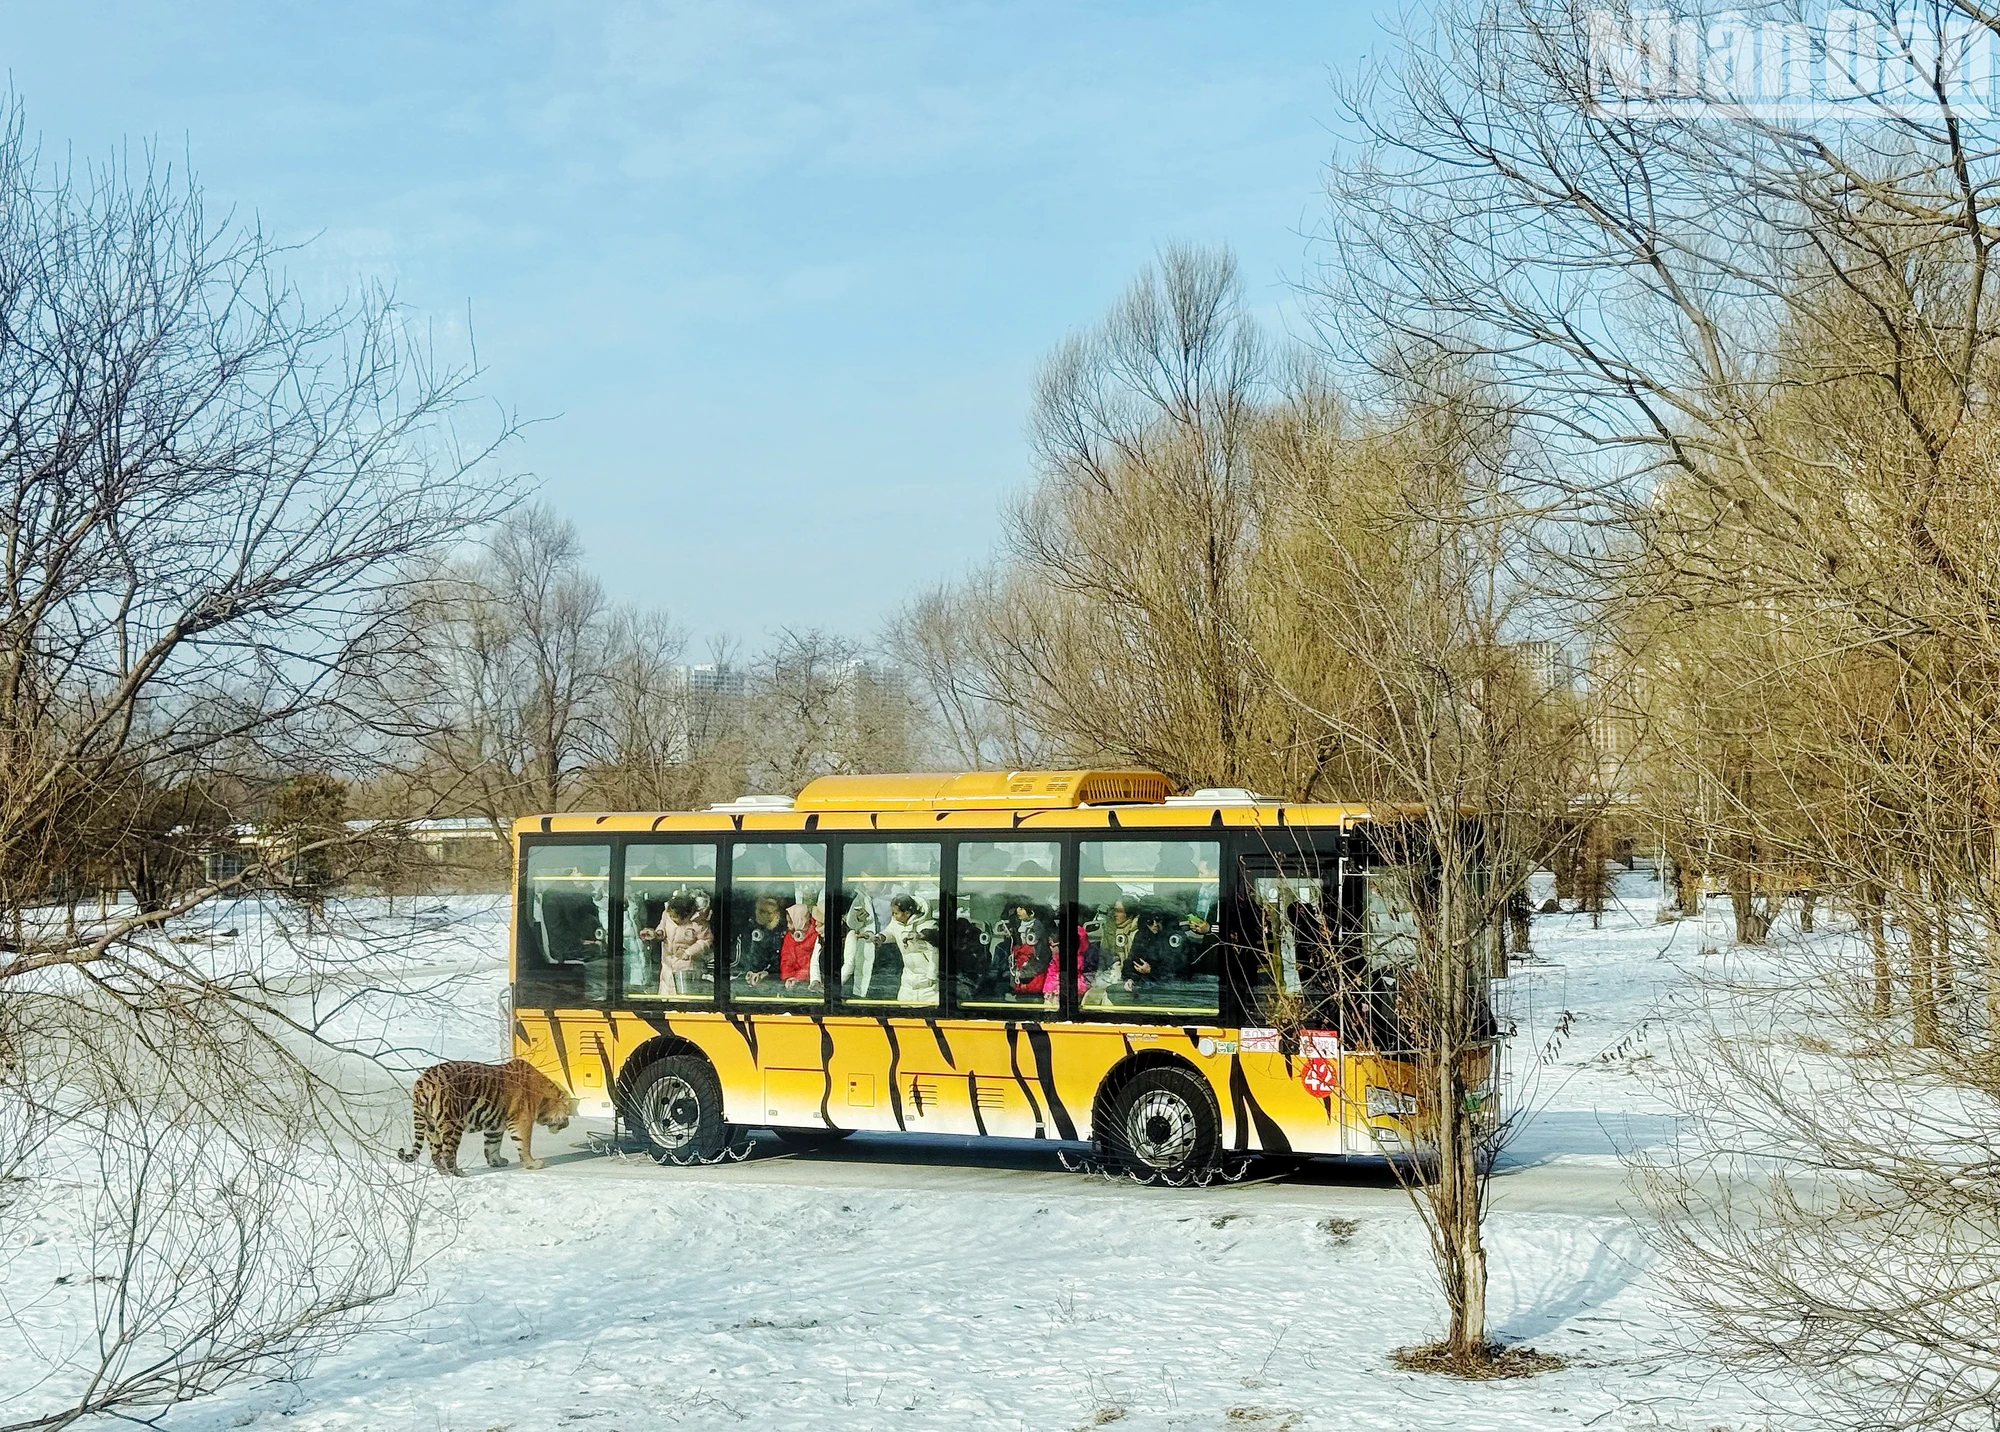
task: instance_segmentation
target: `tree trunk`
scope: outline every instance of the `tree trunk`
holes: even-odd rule
[[[2000,1062],[2000,910],[1988,909],[1984,946],[1985,1010],[1985,1028],[1991,1059]]]
[[[1476,1130],[1458,1057],[1441,1059],[1437,1082],[1439,1101],[1438,1197],[1434,1200],[1446,1264],[1444,1286],[1450,1310],[1449,1346],[1455,1355],[1468,1358],[1482,1355],[1486,1347],[1486,1311],[1487,1273],[1479,1199]]]
[[[1481,1223],[1476,1213],[1462,1220],[1460,1260],[1464,1271],[1464,1306],[1461,1314],[1454,1319],[1454,1349],[1462,1355],[1483,1355],[1487,1347],[1486,1324],[1487,1270]],[[1471,1187],[1474,1176],[1469,1169],[1466,1178],[1469,1197],[1476,1201],[1476,1190]],[[1474,1156],[1470,1148],[1462,1156],[1469,1164]]]
[[[1811,932],[1815,929],[1815,911],[1817,896],[1816,890],[1809,886],[1801,892],[1800,927],[1802,931]]]
[[[1578,888],[1581,870],[1579,841],[1580,833],[1576,828],[1566,826],[1562,831],[1551,854],[1550,865],[1555,887],[1554,894],[1558,902],[1574,902],[1580,898]]]
[[[1913,1045],[1919,1048],[1934,1048],[1937,1044],[1938,1023],[1933,975],[1932,934],[1928,917],[1919,901],[1912,899],[1905,901],[1904,922],[1909,934],[1911,983],[1913,1015]],[[1906,876],[1905,891],[1912,889],[1912,883]]]
[[[1585,907],[1591,915],[1593,928],[1601,927],[1602,916],[1606,905],[1609,882],[1609,836],[1602,822],[1593,821],[1586,829],[1583,848],[1582,897]]]
[[[1674,862],[1673,875],[1677,908],[1682,916],[1693,916],[1700,913],[1700,900],[1703,881],[1702,872],[1691,860],[1684,857],[1677,857]]]
[[[1771,920],[1752,885],[1749,873],[1739,868],[1730,875],[1730,895],[1735,927],[1735,938],[1738,944],[1757,946],[1766,944]]]
[[[1509,944],[1513,952],[1520,954],[1531,953],[1530,935],[1532,912],[1526,888],[1515,891],[1508,901],[1505,926],[1510,932]]]
[[[1868,936],[1872,954],[1873,997],[1872,1012],[1876,1018],[1887,1019],[1893,1010],[1893,973],[1884,915],[1885,893],[1878,885],[1866,884],[1861,891],[1862,922]]]
[[[1939,899],[1935,906],[1932,947],[1933,963],[1932,985],[1936,1004],[1940,1012],[1947,1012],[1956,1005],[1957,995],[1952,947],[1952,915],[1949,906]]]

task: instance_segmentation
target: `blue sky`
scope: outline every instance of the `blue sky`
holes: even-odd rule
[[[1031,475],[1023,430],[1036,363],[1071,328],[1092,321],[1163,241],[1233,244],[1258,306],[1285,322],[1289,283],[1303,270],[1335,117],[1329,76],[1381,51],[1389,7],[1366,3],[982,5],[885,0],[766,4],[183,4],[0,4],[4,64],[46,149],[90,159],[147,139],[190,161],[211,198],[288,240],[314,239],[295,267],[308,292],[331,294],[382,278],[449,343],[461,342],[469,310],[490,397],[538,422],[511,458],[581,530],[604,584],[617,598],[664,606],[696,635],[727,631],[754,643],[779,625],[820,625],[862,636],[921,583],[962,570],[990,549],[1000,502]]]

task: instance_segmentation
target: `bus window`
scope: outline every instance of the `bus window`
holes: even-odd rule
[[[1219,952],[1215,926],[1219,893],[1220,848],[1215,841],[1086,841],[1079,844],[1078,918],[1081,924],[1082,1007],[1095,1012],[1118,1010],[1186,1016],[1219,1014]]]
[[[1413,871],[1406,867],[1382,866],[1367,870],[1364,933],[1364,951],[1369,964],[1379,969],[1400,969],[1414,963],[1418,953],[1418,931],[1412,891]]]
[[[935,1008],[939,1002],[939,927],[941,847],[933,843],[851,843],[843,848],[843,884],[839,903],[842,938],[841,986],[844,1003],[879,1004]]]
[[[1241,992],[1245,1022],[1288,1029],[1336,1029],[1351,1037],[1350,1022],[1341,1020],[1338,1005],[1343,976],[1335,881],[1309,859],[1301,862],[1245,859],[1240,889],[1246,901],[1240,938],[1245,986]]]
[[[967,842],[958,846],[957,907],[951,937],[959,1006],[966,1008],[1058,1007],[1061,990],[1058,921],[1061,846],[1055,842],[1023,841]]]
[[[732,854],[728,922],[731,957],[731,1001],[737,1004],[819,1004],[823,997],[823,956],[820,933],[824,926],[825,848],[824,844],[734,844]]]
[[[625,848],[623,967],[625,999],[630,1002],[712,1003],[714,995],[715,949],[713,914],[717,853],[715,845],[633,844]]]
[[[601,1003],[609,999],[611,963],[606,933],[609,892],[610,846],[550,844],[529,846],[524,857],[516,966],[516,1006],[532,1008],[552,1008]]]
[[[1401,1047],[1395,1019],[1396,971],[1414,942],[1405,872],[1378,869],[1367,873],[1365,899],[1361,881],[1350,882],[1348,898],[1361,900],[1359,929],[1344,928],[1340,914],[1340,887],[1331,870],[1310,858],[1250,858],[1245,858],[1240,889],[1244,897],[1240,974],[1244,1022],[1287,1030],[1333,1030],[1347,1048],[1384,1050]]]

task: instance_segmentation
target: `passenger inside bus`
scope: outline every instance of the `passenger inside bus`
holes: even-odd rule
[[[753,922],[739,939],[734,965],[737,976],[745,983],[754,987],[776,979],[781,969],[781,950],[785,929],[782,904],[776,896],[765,894],[757,897],[753,909]]]
[[[903,957],[896,935],[890,898],[878,888],[849,888],[849,935],[845,945],[842,984],[847,997],[857,1002],[892,1003],[900,989]]]
[[[1024,898],[1012,902],[1011,913],[1001,921],[1002,937],[1010,957],[1009,974],[1010,987],[1015,994],[1034,994],[1043,996],[1046,1003],[1056,1003],[1060,993],[1059,952],[1056,923],[1040,906]]]
[[[874,918],[870,903],[865,895],[857,894],[850,899],[843,922],[845,929],[843,944],[841,972],[842,990],[850,996],[866,997],[871,986],[877,942]]]
[[[629,874],[626,919],[630,926],[631,937],[625,940],[623,977],[626,993],[643,995],[662,986],[659,942],[654,931],[666,911],[667,897],[663,894],[646,895],[631,890]]]
[[[819,993],[823,987],[821,974],[819,927],[823,911],[818,900],[810,907],[801,900],[786,908],[786,929],[780,944],[779,973],[786,990]]]
[[[1087,984],[1081,1005],[1087,1009],[1122,1007],[1159,1013],[1198,1014],[1219,1012],[1219,972],[1211,948],[1214,942],[1213,918],[1219,893],[1217,841],[1085,841],[1079,844],[1078,901],[1083,927],[1080,945]]]
[[[1170,943],[1170,916],[1156,901],[1141,902],[1135,918],[1139,928],[1134,940],[1127,968],[1131,989],[1152,981],[1171,981],[1185,978],[1185,972],[1178,957],[1178,948]]]
[[[921,900],[910,894],[898,894],[890,899],[890,919],[883,932],[896,947],[902,962],[896,1002],[908,1005],[936,1005],[938,1001],[938,968],[937,923]]]
[[[623,945],[623,988],[627,998],[705,1002],[713,997],[716,938],[710,910],[717,863],[716,847],[711,844],[632,842],[624,852],[625,895]]]
[[[1131,992],[1139,979],[1150,978],[1153,972],[1152,963],[1134,955],[1141,928],[1135,902],[1121,897],[1091,926],[1087,963],[1088,986],[1083,998],[1084,1005],[1091,1007],[1112,1003],[1116,995]]]
[[[642,940],[656,942],[659,953],[659,993],[664,996],[704,994],[712,985],[713,937],[705,910],[690,893],[678,892],[666,900],[661,917],[655,926],[638,931]]]

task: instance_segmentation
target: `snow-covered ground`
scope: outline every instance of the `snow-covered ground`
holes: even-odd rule
[[[1537,918],[1534,955],[1509,981],[1505,1009],[1522,1026],[1511,1055],[1512,1092],[1529,1110],[1497,1184],[1490,1227],[1494,1332],[1570,1358],[1568,1369],[1528,1380],[1470,1383],[1394,1371],[1390,1350],[1436,1336],[1443,1326],[1421,1226],[1400,1192],[1369,1170],[1325,1170],[1203,1190],[1152,1189],[1059,1173],[1046,1149],[858,1139],[833,1154],[785,1158],[766,1146],[744,1165],[680,1171],[613,1154],[581,1123],[552,1143],[561,1154],[541,1173],[479,1169],[441,1192],[427,1285],[409,1298],[399,1325],[364,1336],[293,1384],[238,1389],[173,1412],[168,1428],[415,1429],[456,1432],[723,1427],[1054,1429],[1102,1425],[1172,1428],[1765,1428],[1752,1393],[1683,1350],[1674,1311],[1647,1279],[1649,1256],[1617,1163],[1619,1152],[1670,1138],[1674,1122],[1648,1077],[1663,1051],[1662,997],[1682,985],[1700,939],[1693,923],[1656,924],[1652,881],[1638,872],[1618,881],[1619,905],[1596,930],[1579,914]],[[465,976],[452,1001],[400,1022],[394,1001],[370,998],[342,1014],[354,1030],[460,1057],[493,1057],[505,920],[497,907],[459,904],[433,963]],[[24,1349],[0,1349],[0,1373],[21,1365]]]

